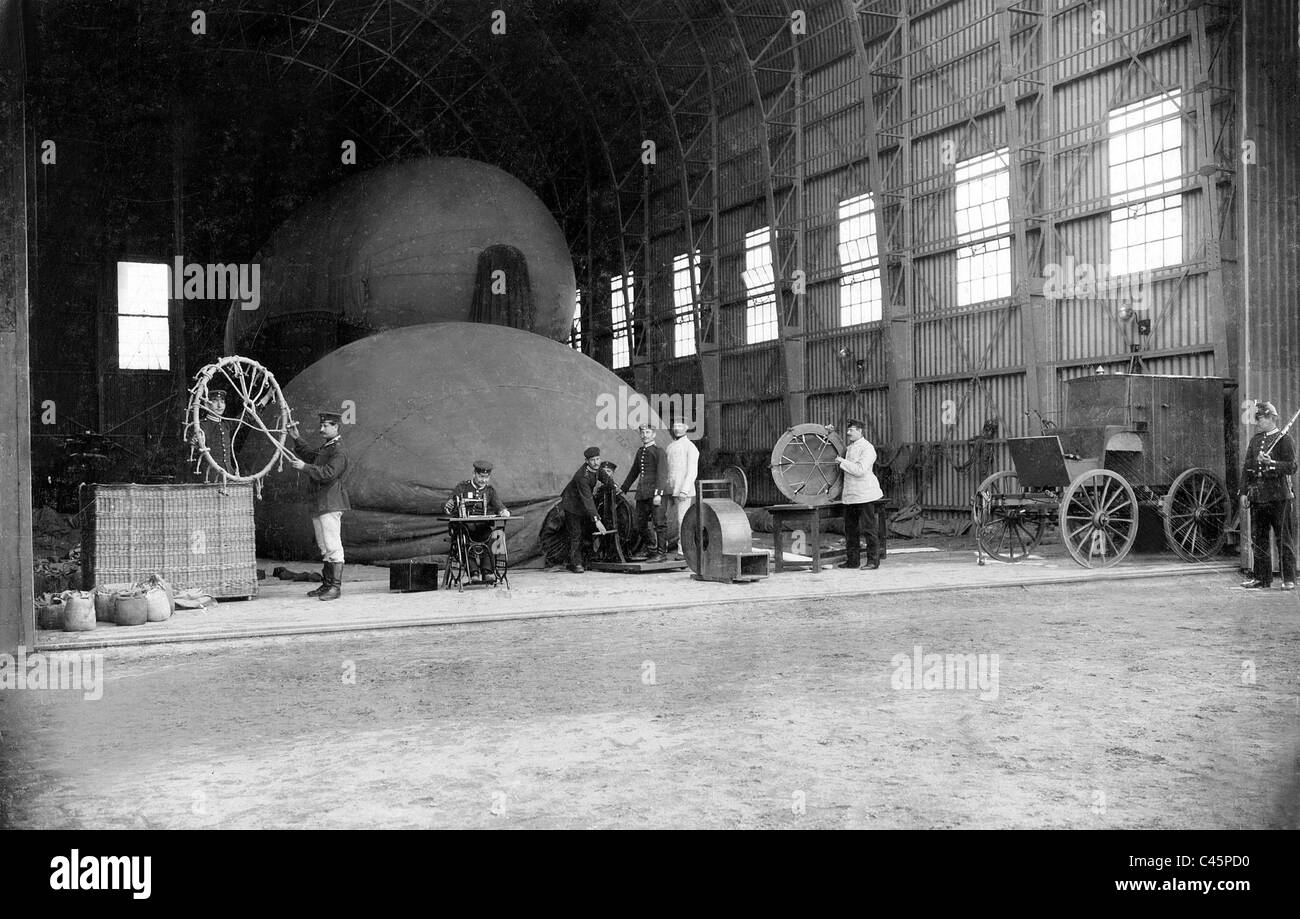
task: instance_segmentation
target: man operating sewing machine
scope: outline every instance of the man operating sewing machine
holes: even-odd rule
[[[472,478],[461,482],[456,485],[444,507],[446,513],[457,516],[481,516],[485,515],[510,516],[508,508],[501,502],[491,481],[493,464],[484,460],[474,461]],[[478,582],[491,583],[495,581],[495,566],[491,556],[490,543],[493,528],[491,522],[467,525],[464,530],[471,541],[469,551],[471,583]]]

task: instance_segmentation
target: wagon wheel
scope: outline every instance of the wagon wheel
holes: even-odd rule
[[[1203,561],[1216,555],[1223,546],[1228,528],[1231,506],[1226,487],[1216,474],[1205,468],[1194,468],[1185,471],[1178,476],[1161,503],[1164,529],[1168,546],[1184,561]]]
[[[844,443],[834,431],[823,425],[805,422],[789,429],[778,440],[771,454],[771,470],[776,487],[793,503],[815,506],[825,505],[839,499],[842,488],[842,475],[837,461],[845,452]]]
[[[1137,534],[1139,518],[1138,504],[1134,491],[1122,476],[1110,470],[1100,469],[1083,473],[1074,479],[1066,489],[1060,504],[1059,521],[1063,542],[1072,557],[1081,565],[1091,568],[1110,567],[1124,558],[1131,548]]]
[[[1028,490],[1019,483],[1017,474],[1012,471],[999,471],[989,476],[981,483],[976,492],[973,512],[976,540],[987,555],[1001,561],[1016,562],[1027,557],[1040,542],[1046,524],[1042,515],[1023,506]]]

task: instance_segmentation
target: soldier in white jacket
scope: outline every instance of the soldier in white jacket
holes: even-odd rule
[[[683,558],[680,541],[682,523],[694,497],[699,453],[695,445],[686,435],[689,429],[685,421],[677,420],[671,425],[672,442],[665,450],[667,465],[668,494],[671,498],[678,525],[679,541],[677,558]]]
[[[847,431],[848,445],[845,456],[837,459],[844,476],[844,482],[841,500],[844,508],[844,524],[846,543],[846,561],[838,567],[857,569],[861,566],[860,536],[865,534],[867,545],[867,568],[878,569],[880,551],[876,515],[876,503],[883,498],[883,492],[873,471],[877,455],[874,446],[864,437],[864,424],[861,420],[853,419],[848,422]]]

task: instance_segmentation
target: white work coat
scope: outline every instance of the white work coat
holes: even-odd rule
[[[688,437],[684,436],[673,441],[666,447],[668,494],[675,496],[694,496],[697,474],[699,451]]]
[[[844,481],[841,501],[845,504],[859,504],[880,500],[884,494],[873,471],[876,458],[876,452],[873,445],[864,437],[850,444],[846,449],[845,462],[841,467],[844,477]]]

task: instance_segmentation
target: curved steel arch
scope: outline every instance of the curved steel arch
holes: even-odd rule
[[[750,101],[762,122],[763,136],[759,145],[764,176],[764,201],[768,220],[769,238],[774,264],[774,294],[778,327],[777,355],[785,385],[784,402],[786,407],[788,425],[803,422],[802,402],[791,391],[792,380],[788,353],[790,338],[781,301],[781,278],[776,274],[780,267],[777,263],[777,231],[779,216],[776,206],[770,138],[770,127],[772,123],[764,106],[761,89],[754,66],[761,59],[764,49],[759,52],[759,58],[751,59],[735,9],[728,0],[722,0],[721,4],[745,65]],[[774,37],[766,47],[771,47]]]
[[[669,124],[679,163],[678,176],[682,202],[682,217],[687,237],[688,256],[694,292],[699,290],[692,202],[686,149],[673,105],[670,100],[657,62],[650,54],[638,29],[636,20],[620,7],[620,12],[628,23],[637,49],[640,53],[653,80],[653,84]],[[703,64],[701,71],[708,85],[710,111],[715,114],[712,120],[717,121],[714,107],[712,70],[694,27],[693,18],[683,13],[684,26],[700,54]],[[699,333],[702,327],[697,293],[693,298],[696,324],[696,356],[700,352]]]
[[[582,103],[582,107],[590,121],[602,153],[602,158],[609,175],[611,186],[614,190],[615,219],[619,228],[618,239],[621,267],[626,278],[628,270],[628,262],[623,231],[622,201],[618,193],[619,181],[613,163],[608,142],[583,88],[561,53],[552,41],[545,28],[536,17],[536,12],[529,11],[544,43],[565,76],[572,85]],[[583,153],[584,161],[587,165],[588,179],[588,192],[590,196],[590,158],[588,152],[584,147]],[[589,304],[594,291],[588,290]]]
[[[362,44],[378,53],[387,61],[394,63],[427,89],[444,106],[444,110],[455,118],[467,135],[473,138],[481,155],[486,159],[488,154],[478,141],[469,125],[435,87],[425,81],[423,77],[394,55],[353,31],[335,26],[318,17],[312,18],[281,10],[257,10],[257,15],[280,17],[288,21],[295,21],[322,28]],[[332,65],[328,68],[310,64],[297,54],[286,56],[263,49],[250,49],[257,53],[272,54],[293,64],[303,64],[338,79],[369,99],[376,101],[374,96],[359,85],[340,77]],[[403,123],[413,138],[418,138],[425,152],[430,152],[423,138],[422,132],[418,133]],[[390,104],[381,104],[382,109],[392,117],[398,117]],[[400,147],[393,154],[394,159],[400,152]]]
[[[241,6],[235,10],[236,15],[251,17],[271,16],[321,27],[363,44],[383,57],[385,61],[394,63],[430,92],[459,123],[464,133],[472,139],[482,158],[490,163],[493,159],[469,125],[455,108],[429,80],[430,73],[420,73],[395,54],[375,44],[355,31],[325,22],[322,16],[328,14],[329,7],[316,17],[275,9],[247,8]],[[498,88],[518,119],[534,150],[542,151],[546,148],[538,141],[538,134],[524,112],[514,94],[500,79],[493,68],[487,65],[464,40],[433,19],[426,10],[405,0],[387,0],[392,4],[400,6],[412,14],[415,22],[430,26],[446,38],[478,67],[480,72]],[[269,55],[292,64],[301,63],[318,72],[328,74],[379,106],[387,115],[399,121],[411,138],[383,157],[396,160],[411,141],[417,142],[423,153],[434,155],[423,136],[423,127],[416,129],[400,119],[391,105],[383,103],[362,85],[341,77],[332,69],[310,64],[297,55],[288,56],[259,48],[250,51]],[[562,200],[554,179],[555,171],[550,162],[543,159],[545,179],[554,203]]]
[[[537,151],[545,148],[538,142],[538,136],[513,94],[496,75],[495,70],[485,64],[473,50],[460,37],[455,35],[431,17],[421,8],[406,0],[389,0],[413,13],[420,19],[436,29],[445,36],[471,60],[476,64],[479,68],[501,91],[515,112],[528,135],[530,142]],[[552,200],[557,203],[562,199],[554,180],[554,171],[547,162],[546,174],[552,195]]]
[[[371,94],[363,90],[347,78],[325,68],[266,49],[242,48],[230,46],[219,49],[223,52],[229,52],[268,57],[305,67],[319,72],[342,84],[360,92],[363,96],[388,113],[393,120],[424,146],[424,142],[420,135],[386,104]],[[360,132],[359,140],[376,153],[382,160],[386,155],[380,151],[364,136],[364,132]],[[425,145],[424,152],[432,154]]]
[[[626,220],[622,197],[638,167],[636,162],[620,177],[611,157],[608,143],[604,145],[604,157],[610,174],[617,224],[619,257],[624,281],[624,294],[626,299],[628,276],[639,273],[643,277],[640,285],[634,284],[628,319],[630,337],[635,326],[635,310],[638,303],[645,300],[637,298],[637,294],[648,289],[650,249],[648,243],[649,221],[647,167],[639,163],[642,176],[642,189],[637,207],[628,208]],[[638,126],[638,136],[646,138],[646,105],[637,84],[633,82],[620,70],[619,75],[627,90],[626,95],[635,102],[635,116]],[[642,226],[640,250],[629,255],[626,240],[630,236],[631,218],[639,208],[642,213]],[[643,343],[641,337],[632,337],[629,343],[632,357],[637,354],[637,347]],[[591,107],[586,93],[575,78],[574,83],[589,111]],[[645,263],[639,270],[636,266],[637,255],[644,255]],[[619,131],[633,119],[629,118],[617,127]],[[549,43],[549,37],[539,23],[539,29]],[[560,56],[561,65],[567,70],[567,62]],[[628,370],[635,371],[635,362],[630,362]]]

